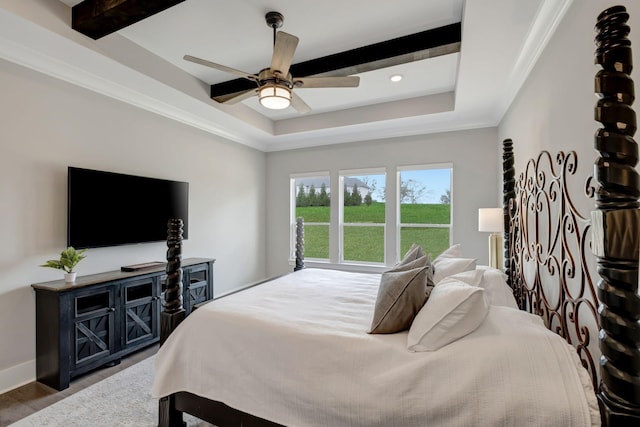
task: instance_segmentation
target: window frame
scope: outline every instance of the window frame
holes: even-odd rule
[[[296,236],[296,222],[297,218],[296,213],[296,180],[302,179],[323,178],[329,178],[329,193],[331,193],[331,175],[329,171],[319,171],[321,172],[299,173],[294,173],[290,174],[290,247],[290,261],[295,260]],[[331,247],[331,215],[332,203],[330,202],[329,210],[330,210],[329,223],[317,222],[304,222],[305,227],[308,225],[327,225],[329,228],[329,248]],[[329,249],[329,254],[328,258],[307,258],[305,254],[305,260],[309,260],[314,262],[329,263],[331,260],[331,250]]]
[[[339,204],[338,205],[338,263],[345,265],[385,266],[387,265],[388,254],[386,249],[387,235],[387,221],[388,217],[385,210],[385,223],[346,223],[349,227],[353,226],[358,227],[373,226],[382,227],[383,231],[383,262],[349,260],[345,260],[344,243],[344,229],[345,225],[344,216],[344,186],[346,177],[368,175],[383,175],[385,179],[385,209],[386,207],[388,194],[387,189],[387,168],[383,167],[372,167],[370,168],[348,169],[338,171]]]
[[[454,222],[454,162],[439,162],[433,163],[409,164],[347,169],[290,173],[290,257],[289,262],[292,266],[295,260],[296,192],[295,179],[328,177],[330,185],[328,189],[339,188],[337,196],[334,189],[330,206],[328,223],[304,223],[311,225],[324,225],[329,227],[329,258],[310,258],[305,256],[305,263],[308,267],[329,268],[340,270],[373,273],[382,273],[401,259],[401,228],[410,226],[443,228],[447,227],[449,231],[449,246],[453,238]],[[385,223],[346,223],[348,227],[355,224],[368,226],[375,225],[383,227],[384,243],[384,262],[372,262],[344,260],[344,177],[356,175],[383,175],[385,179],[384,191],[385,213]],[[401,224],[400,207],[401,203],[400,186],[400,180],[401,172],[413,170],[434,169],[444,169],[450,169],[450,224]]]
[[[396,198],[395,202],[396,216],[396,258],[395,262],[399,262],[403,254],[401,252],[401,231],[403,227],[418,228],[449,228],[449,246],[451,246],[453,225],[453,172],[454,166],[452,162],[446,162],[444,163],[435,163],[411,165],[400,166],[396,166]],[[449,224],[403,223],[402,224],[401,211],[401,173],[406,171],[429,170],[435,169],[449,169],[450,203],[450,209]]]

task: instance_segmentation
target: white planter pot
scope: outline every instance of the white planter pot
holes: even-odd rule
[[[69,273],[65,273],[64,278],[65,276],[65,281],[66,283],[70,283],[75,282],[76,276],[76,272],[73,272]]]

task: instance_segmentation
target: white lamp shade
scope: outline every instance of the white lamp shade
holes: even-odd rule
[[[478,216],[478,228],[480,232],[500,232],[504,231],[504,213],[502,208],[480,208]]]
[[[278,110],[287,108],[291,102],[291,92],[285,87],[281,86],[275,85],[267,85],[260,89],[259,94],[259,101],[266,108]]]

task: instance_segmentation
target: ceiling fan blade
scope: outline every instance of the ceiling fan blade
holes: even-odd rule
[[[236,104],[256,94],[257,89],[253,89],[244,91],[227,94],[212,98],[217,102],[231,105]]]
[[[222,65],[206,60],[191,56],[192,55],[185,55],[183,58],[184,60],[202,65],[222,71],[237,75],[245,78],[252,81],[258,81],[258,76],[251,74],[238,70]]]
[[[356,76],[346,76],[342,77],[316,77],[294,78],[294,86],[301,88],[315,88],[338,87],[358,87],[360,78]]]
[[[300,113],[304,114],[310,112],[311,110],[310,106],[303,101],[296,93],[292,91],[291,94],[292,95],[291,102],[291,106],[295,109]]]
[[[282,31],[277,33],[273,53],[271,65],[271,71],[275,73],[276,71],[286,78],[289,73],[289,69],[299,40],[298,37],[289,34]]]

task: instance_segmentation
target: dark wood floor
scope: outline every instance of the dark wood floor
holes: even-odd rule
[[[120,364],[110,367],[102,368],[72,380],[69,388],[59,391],[37,382],[30,383],[0,395],[0,427],[6,426],[46,407],[75,393],[132,365],[149,357],[157,352],[159,345],[154,345],[123,358]]]

